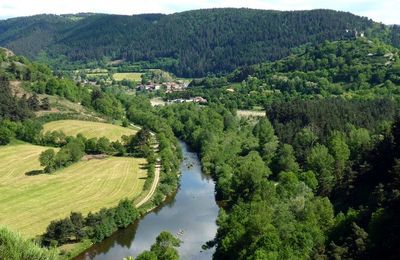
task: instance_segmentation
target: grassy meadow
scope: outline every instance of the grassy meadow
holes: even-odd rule
[[[0,224],[21,233],[24,237],[29,238],[43,233],[49,223],[53,220],[63,218],[69,215],[71,211],[81,212],[86,215],[89,211],[97,211],[102,208],[116,206],[121,198],[135,198],[140,195],[148,172],[143,167],[146,163],[145,159],[117,157],[111,157],[104,159],[94,159],[87,161],[82,161],[60,170],[50,175],[46,174],[31,175],[26,173],[41,169],[38,159],[41,152],[48,148],[27,144],[20,144],[0,147]]]
[[[61,120],[57,121],[53,121],[45,124],[43,132],[52,131],[60,131],[64,132],[68,136],[75,136],[80,133],[84,135],[86,138],[101,137],[106,137],[112,141],[119,140],[123,135],[127,135],[127,136],[135,134],[137,131],[133,129],[106,123],[86,121],[76,120]]]
[[[115,73],[113,74],[113,78],[117,81],[121,81],[125,79],[126,80],[134,81],[136,82],[141,81],[141,75],[144,73],[129,72],[131,73]]]
[[[237,110],[237,115],[240,117],[265,117],[266,115],[266,111],[254,110]]]

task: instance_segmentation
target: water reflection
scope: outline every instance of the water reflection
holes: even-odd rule
[[[182,174],[180,183],[180,187],[175,197],[161,208],[147,215],[141,220],[125,229],[119,231],[112,236],[101,243],[94,246],[76,259],[121,259],[126,256],[130,255],[135,256],[144,250],[148,250],[158,234],[165,229],[173,234],[183,233],[180,238],[184,242],[178,250],[182,259],[212,259],[213,249],[204,251],[200,247],[206,242],[214,238],[217,228],[215,222],[218,212],[218,207],[215,201],[214,194],[214,183],[209,177],[202,174],[199,160],[196,154],[189,152],[186,144],[181,143],[183,152],[184,160],[181,166],[181,170]]]

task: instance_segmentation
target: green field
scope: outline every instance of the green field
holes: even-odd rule
[[[11,229],[19,232],[25,237],[33,237],[44,232],[48,224],[53,220],[66,217],[72,211],[81,212],[86,215],[89,211],[97,211],[103,207],[109,207],[117,205],[120,200],[126,197],[134,199],[139,196],[142,191],[147,172],[142,166],[146,163],[145,159],[117,157],[111,157],[104,159],[93,159],[89,161],[82,161],[51,174],[26,175],[25,173],[41,169],[38,160],[39,154],[48,148],[27,144],[0,147],[0,225],[5,225]]]
[[[137,131],[133,129],[105,123],[87,121],[75,120],[61,120],[57,121],[53,121],[45,124],[43,132],[52,131],[60,131],[64,132],[68,136],[75,136],[80,133],[89,138],[98,137],[106,137],[112,141],[119,140],[123,135],[127,135],[127,136],[135,134]]]
[[[136,82],[141,81],[141,75],[144,73],[139,73],[134,72],[130,73],[115,73],[113,74],[113,78],[117,81],[121,81],[125,79],[125,80],[136,81]]]
[[[237,115],[240,117],[265,117],[266,115],[266,111],[256,110],[237,110]]]

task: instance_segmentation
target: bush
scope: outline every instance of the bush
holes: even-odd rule
[[[1,126],[0,129],[0,145],[8,145],[6,144],[10,143],[11,139],[13,135],[13,134],[8,128]]]
[[[39,260],[53,260],[57,259],[57,251],[53,250],[49,250],[42,248],[33,242],[29,240],[25,240],[18,234],[14,233],[6,228],[0,228],[0,259],[4,259]]]

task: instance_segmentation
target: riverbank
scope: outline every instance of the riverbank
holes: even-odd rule
[[[158,185],[160,181],[161,165],[161,161],[159,153],[159,142],[155,134],[151,131],[151,140],[152,144],[151,146],[155,155],[155,165],[150,163],[147,165],[148,171],[148,176],[146,182],[151,183],[150,187],[145,189],[139,197],[131,202],[135,204],[135,208],[139,211],[140,216],[139,219],[152,210],[157,207],[157,203],[154,203],[152,200],[157,190]],[[61,254],[61,259],[71,259],[75,257],[80,254],[94,245],[94,243],[89,238],[78,243],[71,244],[67,244],[59,247]]]
[[[166,202],[161,206],[144,215],[141,219],[127,228],[119,230],[110,237],[101,242],[93,246],[74,259],[78,260],[95,259],[99,260],[106,259],[121,259],[127,256],[136,256],[141,252],[148,249],[154,241],[155,237],[162,231],[166,230],[179,237],[183,242],[181,246],[178,250],[182,259],[212,259],[213,249],[204,251],[201,246],[215,237],[217,227],[215,222],[219,211],[219,208],[215,201],[214,191],[215,187],[214,183],[210,177],[202,173],[201,168],[200,161],[196,153],[191,152],[186,144],[181,142],[181,146],[184,160],[180,163],[180,169],[181,175],[179,188],[176,194],[172,197],[167,197]]]

